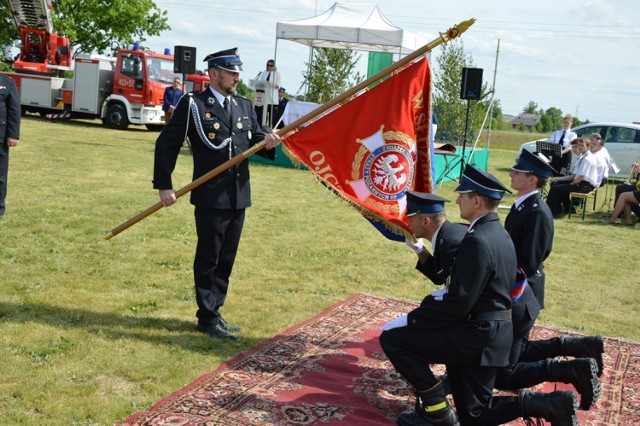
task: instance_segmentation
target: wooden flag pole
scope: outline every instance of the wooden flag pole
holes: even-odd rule
[[[176,199],[188,193],[224,171],[239,163],[254,153],[262,149],[267,143],[262,141],[249,149],[239,154],[195,180],[175,192]],[[163,203],[159,201],[150,207],[118,226],[114,228],[105,235],[104,239],[109,239],[164,207]]]
[[[316,117],[345,101],[375,83],[432,50],[439,45],[449,41],[459,36],[475,23],[475,17],[462,22],[448,29],[446,33],[440,33],[439,37],[396,62],[338,96],[281,129],[276,132],[284,139],[292,132]],[[213,178],[225,170],[234,166],[265,147],[266,142],[262,141],[249,149],[237,155],[175,192],[175,197],[179,198]],[[163,202],[158,202],[105,234],[104,239],[109,239],[164,207]]]

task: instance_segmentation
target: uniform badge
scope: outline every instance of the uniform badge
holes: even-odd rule
[[[210,96],[207,100],[207,105],[214,105],[215,103],[215,98],[211,97]]]
[[[356,140],[361,145],[353,160],[352,167],[352,179],[349,183],[360,200],[383,210],[397,215],[405,209],[406,204],[405,193],[409,189],[414,176],[415,163],[417,158],[416,142],[408,135],[395,131],[384,132],[384,125],[377,132],[363,139]]]
[[[238,129],[242,129],[243,128],[243,124],[241,122],[237,122],[236,126]]]
[[[208,138],[211,140],[215,139],[216,135],[216,134],[217,133],[211,132],[208,134]]]
[[[217,122],[213,124],[213,128],[217,130],[220,128],[220,124]]]

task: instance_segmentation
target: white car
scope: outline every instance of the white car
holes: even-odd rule
[[[605,147],[608,151],[614,163],[620,169],[617,173],[611,170],[609,176],[614,178],[627,179],[631,171],[631,164],[635,162],[640,162],[640,124],[612,123],[589,123],[571,129],[580,137],[586,137],[594,133],[599,133],[603,138],[605,143]],[[532,152],[536,151],[537,142],[549,142],[549,139],[542,139],[522,144],[516,157],[516,162],[523,148]]]

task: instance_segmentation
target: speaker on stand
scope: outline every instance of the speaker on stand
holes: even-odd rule
[[[461,162],[460,180],[462,177],[465,166],[465,154],[467,138],[469,117],[470,105],[470,100],[477,100],[481,99],[482,77],[483,69],[477,68],[468,68],[464,67],[462,73],[460,99],[467,99],[467,105],[464,134],[463,139],[463,146]]]
[[[174,73],[181,73],[183,85],[182,89],[184,94],[184,88],[186,83],[185,78],[186,74],[196,74],[196,47],[184,46],[174,46]]]

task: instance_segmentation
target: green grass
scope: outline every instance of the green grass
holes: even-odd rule
[[[11,152],[7,213],[0,223],[0,424],[57,425],[110,425],[123,420],[218,367],[222,363],[355,292],[419,300],[434,288],[414,269],[415,255],[403,244],[384,240],[355,210],[334,198],[305,171],[252,164],[253,207],[249,209],[224,315],[245,329],[239,342],[214,341],[195,331],[195,308],[191,269],[195,239],[192,208],[185,197],[174,207],[162,210],[107,241],[103,234],[158,201],[151,184],[154,140],[157,134],[136,126],[125,132],[104,129],[95,121],[52,123],[29,117],[24,119],[21,144]],[[583,224],[578,216],[557,221],[554,251],[547,263],[547,306],[538,321],[564,328],[638,340],[640,335],[636,247],[639,230],[626,227],[600,225],[598,215],[591,213]],[[532,140],[529,134],[492,132],[490,170],[506,183],[520,137]],[[173,179],[179,187],[191,182],[191,157],[183,151]],[[445,183],[438,192],[454,201],[454,183]],[[451,202],[447,209],[452,220],[459,220],[457,205]],[[508,196],[503,203],[509,205],[514,197]]]

